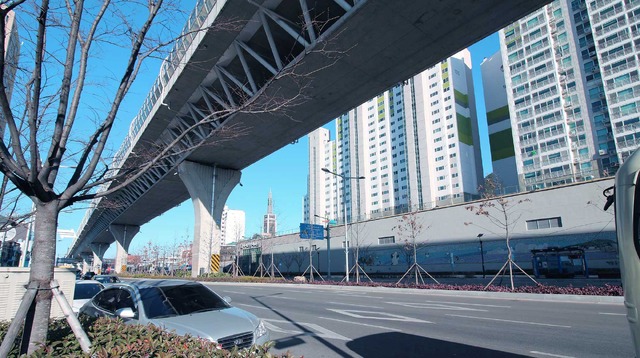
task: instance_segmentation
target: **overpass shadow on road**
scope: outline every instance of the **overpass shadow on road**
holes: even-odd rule
[[[347,347],[352,351],[363,357],[400,357],[405,358],[418,357],[422,358],[429,357],[472,357],[477,358],[488,357],[495,358],[500,357],[509,358],[526,357],[526,356],[483,348],[452,342],[408,334],[395,332],[370,335],[356,339],[347,343]]]

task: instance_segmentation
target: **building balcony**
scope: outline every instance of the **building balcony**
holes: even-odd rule
[[[540,148],[540,152],[548,152],[564,148],[568,147],[567,146],[566,142],[562,142],[556,144],[544,146],[541,145]]]
[[[636,61],[634,60],[632,61],[626,63],[626,64],[615,67],[605,71],[604,74],[605,77],[608,77],[626,70],[631,69],[635,69],[637,68]]]
[[[546,138],[556,137],[556,136],[565,134],[565,131],[563,130],[554,130],[550,131],[539,131],[538,134],[538,138],[541,139],[548,139]]]

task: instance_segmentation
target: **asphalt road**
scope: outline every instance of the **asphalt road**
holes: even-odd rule
[[[222,296],[231,296],[233,305],[251,312],[264,319],[275,342],[274,353],[289,352],[298,357],[567,357],[634,357],[633,348],[622,301],[599,303],[532,299],[525,297],[519,299],[469,296],[458,292],[438,294],[425,290],[329,286],[213,283],[209,286]]]

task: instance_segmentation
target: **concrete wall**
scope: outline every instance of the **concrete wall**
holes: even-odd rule
[[[29,268],[0,267],[0,306],[0,321],[7,321],[12,320],[16,313],[24,295],[28,283],[29,273]],[[55,269],[54,277],[58,282],[62,291],[70,305],[72,305],[76,279],[75,272],[69,269]],[[64,318],[62,310],[54,297],[52,305],[51,318]]]
[[[604,213],[602,209],[605,201],[601,191],[613,185],[613,179],[604,179],[505,197],[515,210],[510,214],[509,222],[514,222],[511,245],[515,252],[515,261],[527,268],[531,267],[531,250],[556,246],[582,245],[585,249],[592,268],[618,270],[617,253],[613,210]],[[424,226],[417,241],[427,244],[420,250],[418,261],[421,265],[428,265],[427,270],[446,272],[468,272],[480,270],[480,256],[478,234],[483,234],[485,260],[489,269],[497,270],[506,260],[505,232],[486,217],[470,211],[469,207],[477,207],[481,202],[468,203],[418,212],[415,220]],[[368,273],[403,272],[406,268],[402,243],[406,238],[399,235],[395,227],[402,224],[399,215],[360,222],[349,227],[349,237],[352,250],[356,246],[360,247],[360,257]],[[274,260],[281,271],[301,272],[309,265],[307,252],[301,252],[300,247],[308,251],[309,241],[300,239],[297,233],[263,241],[266,266],[272,250],[275,254]],[[345,253],[342,244],[344,240],[344,226],[331,227],[331,259],[332,273],[344,272]],[[314,266],[320,261],[320,271],[324,273],[327,269],[326,240],[315,240],[311,243],[319,249],[313,254]],[[527,230],[527,221],[560,217],[561,227]],[[395,244],[379,245],[379,238],[394,237]],[[354,256],[352,251],[349,261],[353,263]],[[240,245],[260,244],[244,242]],[[294,261],[288,266],[287,261]],[[253,264],[254,271],[258,264]]]

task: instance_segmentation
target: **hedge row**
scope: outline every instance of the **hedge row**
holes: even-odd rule
[[[222,357],[226,358],[237,357],[292,357],[288,355],[273,356],[267,351],[274,343],[268,343],[263,346],[255,346],[242,350],[236,350],[229,351],[218,349],[213,342],[191,336],[182,336],[167,332],[155,326],[127,325],[120,319],[101,318],[94,321],[82,321],[83,325],[92,344],[90,354],[84,354],[81,349],[79,343],[65,320],[55,320],[50,323],[47,344],[29,357],[90,357],[94,358],[119,357]],[[0,322],[0,339],[3,339],[9,326],[9,322]],[[19,357],[18,343],[7,357]]]
[[[425,284],[403,283],[362,281],[358,283],[354,282],[341,282],[316,280],[313,282],[307,282],[307,284],[351,286],[408,288],[423,289],[470,291],[505,292],[545,294],[584,295],[609,296],[623,296],[623,291],[622,286],[606,284],[602,286],[587,285],[582,287],[565,286],[531,285],[515,287],[512,291],[510,286],[492,285],[487,288],[483,285],[461,284],[463,285],[429,283]],[[240,282],[263,283],[287,283],[294,284],[301,283],[281,278],[272,279],[268,277],[240,276],[234,278],[231,275],[222,273],[207,275],[202,275],[197,278],[198,281],[211,282]],[[172,278],[169,276],[150,276],[133,276],[136,277],[159,278]],[[182,277],[185,279],[193,279],[190,277]]]

